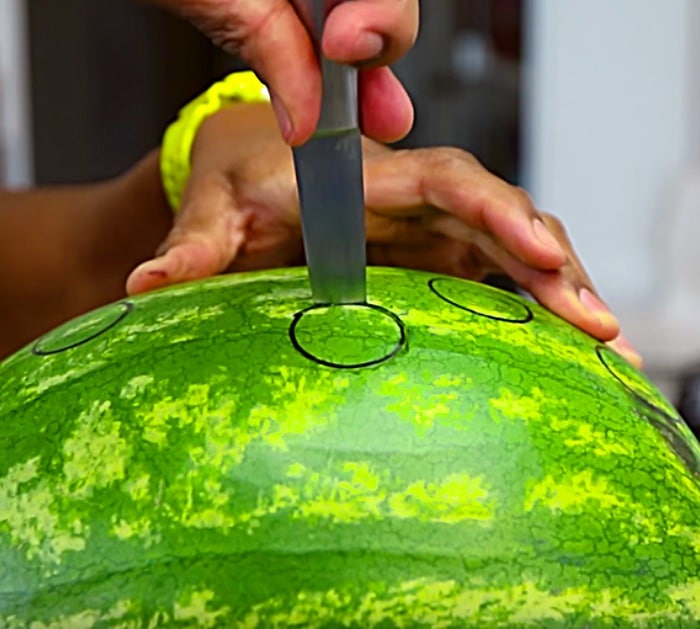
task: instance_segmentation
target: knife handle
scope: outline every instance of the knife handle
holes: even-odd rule
[[[306,25],[320,59],[322,74],[322,102],[320,119],[314,135],[327,135],[339,133],[359,128],[358,103],[358,74],[356,69],[351,66],[334,63],[325,58],[321,51],[321,44],[326,18],[336,6],[346,0],[292,0],[298,13]]]

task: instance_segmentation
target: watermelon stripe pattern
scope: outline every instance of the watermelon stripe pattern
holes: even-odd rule
[[[0,364],[0,627],[63,628],[102,627],[476,627],[481,628],[700,627],[700,446],[672,407],[645,377],[608,349],[535,304],[481,284],[405,270],[372,268],[367,275],[371,307],[312,308],[304,269],[225,276],[161,291],[106,307],[64,325]]]

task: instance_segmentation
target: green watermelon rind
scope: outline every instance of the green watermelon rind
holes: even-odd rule
[[[391,360],[371,369],[341,370],[316,366],[290,346],[288,329],[294,315],[310,305],[305,275],[299,270],[225,277],[132,299],[133,309],[117,327],[63,353],[37,357],[29,346],[0,365],[0,420],[4,423],[0,462],[0,515],[0,564],[0,626],[22,626],[30,621],[63,627],[81,619],[95,626],[191,625],[280,626],[283,618],[297,618],[297,626],[324,626],[331,612],[351,626],[430,626],[582,626],[697,626],[700,610],[697,443],[653,385],[624,362],[600,360],[600,344],[538,306],[521,300],[534,316],[527,324],[511,324],[458,309],[430,293],[428,283],[435,275],[370,268],[370,299],[395,313],[406,326],[407,346]],[[465,282],[461,293],[478,292],[482,302],[492,289]],[[352,417],[341,412],[345,399],[356,400]],[[98,312],[67,326],[86,326]],[[245,589],[233,578],[248,571]],[[499,300],[519,298],[495,292]]]

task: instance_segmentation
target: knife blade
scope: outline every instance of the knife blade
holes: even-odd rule
[[[323,88],[321,115],[315,133],[307,143],[293,149],[294,162],[301,209],[301,218],[305,251],[313,301],[317,303],[332,304],[364,303],[366,299],[366,245],[362,148],[358,117],[358,77],[356,69],[329,61],[321,53],[320,44],[327,15],[341,0],[294,0],[298,12],[308,28],[320,58]]]

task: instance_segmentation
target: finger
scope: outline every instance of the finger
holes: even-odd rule
[[[399,247],[411,247],[418,249],[432,243],[436,236],[428,231],[424,217],[419,216],[404,218],[399,220],[371,212],[365,212],[365,226],[367,243],[375,245],[393,245]]]
[[[410,131],[414,122],[414,109],[410,98],[400,82],[388,67],[369,70],[360,71],[360,101],[361,125],[364,135],[383,143],[393,143],[405,137]]]
[[[517,260],[508,260],[507,254],[501,256],[494,254],[499,260],[499,266],[520,286],[529,292],[540,304],[595,338],[606,342],[615,351],[637,368],[643,367],[643,359],[639,353],[620,331],[619,322],[597,292],[580,263],[575,263],[572,259],[579,259],[573,254],[571,260],[558,271],[541,271],[526,268]]]
[[[387,244],[368,244],[368,261],[371,265],[399,267],[460,277],[475,280],[480,279],[471,275],[469,271],[470,265],[464,263],[464,258],[470,256],[469,249],[463,244],[448,238],[433,235],[423,241],[422,246]]]
[[[637,350],[624,335],[621,334],[613,340],[607,343],[608,346],[630,362],[635,367],[638,369],[642,369],[644,365],[644,360]]]
[[[405,54],[414,44],[418,34],[419,18],[419,0],[355,0],[338,5],[329,15],[325,27],[323,41],[323,52],[330,59],[339,63],[385,65],[392,64]]]
[[[619,333],[619,325],[618,321],[597,295],[587,275],[569,260],[557,270],[544,270],[533,267],[516,258],[490,235],[483,232],[476,232],[469,239],[492,264],[479,260],[480,265],[499,269],[510,277],[521,287],[530,293],[541,304],[550,310],[596,338],[605,341],[613,340]],[[443,216],[431,221],[431,228],[443,234],[459,238],[459,225],[455,225],[455,218]]]
[[[510,185],[487,171],[470,155],[457,149],[443,148],[396,152],[370,160],[366,172],[367,204],[374,212],[391,216],[405,216],[433,211],[430,207],[439,209],[455,219],[450,224],[462,235],[453,236],[464,241],[477,233],[487,233],[506,250],[526,265],[543,270],[557,269],[567,261],[566,253],[542,221],[528,196],[521,190]]]
[[[567,231],[562,221],[550,214],[541,212],[540,217],[542,221],[547,227],[550,232],[565,250],[568,262],[573,268],[576,276],[579,280],[580,287],[585,287],[595,292],[593,283],[574,247]]]
[[[576,252],[565,228],[562,222],[553,216],[543,213],[542,219],[560,243],[564,243],[572,269],[570,273],[572,277],[572,282],[578,291],[579,297],[584,305],[588,304],[594,311],[596,308],[609,310],[597,292],[580,258]],[[617,337],[607,343],[611,348],[626,359],[634,366],[641,369],[644,361],[640,353],[621,332]]]
[[[528,268],[508,254],[486,236],[479,236],[476,247],[445,237],[432,235],[415,219],[382,223],[382,217],[368,216],[368,260],[371,265],[394,266],[441,273],[478,281],[491,272],[505,272],[544,306],[599,340],[608,341],[608,345],[637,368],[641,368],[644,362],[638,352],[619,331],[619,324],[598,296],[586,273],[572,249],[572,257],[577,263],[570,262],[558,272],[542,272]],[[562,225],[552,217],[545,217],[554,224],[565,233]],[[494,260],[477,247],[491,252]],[[581,297],[584,290],[588,292],[589,297]]]
[[[289,0],[242,0],[223,2],[212,0],[189,0],[181,3],[183,13],[217,44],[232,54],[239,54],[247,61],[269,88],[280,128],[286,141],[293,145],[302,143],[309,138],[316,126],[320,112],[321,90],[320,70],[316,54],[307,30]]]
[[[230,184],[225,177],[218,175],[193,177],[188,185],[182,208],[175,225],[160,248],[155,258],[142,264],[133,271],[127,281],[127,294],[136,294],[179,283],[209,277],[224,271],[235,259],[245,239],[247,225],[250,218],[248,213],[242,212],[236,208]]]

